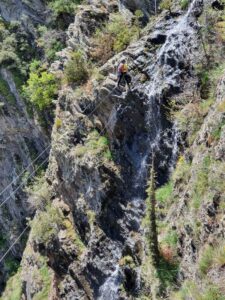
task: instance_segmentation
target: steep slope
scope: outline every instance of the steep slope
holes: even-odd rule
[[[175,3],[172,13],[163,12],[145,27],[137,40],[121,52],[111,58],[83,85],[72,82],[62,86],[57,103],[55,124],[52,135],[52,147],[44,187],[47,200],[37,207],[36,215],[31,223],[31,231],[19,271],[9,282],[2,299],[9,299],[13,296],[17,299],[99,299],[107,300],[128,299],[201,299],[224,300],[224,194],[223,179],[224,173],[224,78],[219,82],[216,97],[212,79],[205,79],[205,72],[213,76],[213,65],[223,60],[223,41],[215,39],[216,46],[222,46],[216,58],[207,49],[212,43],[210,31],[203,35],[200,28],[207,25],[208,10],[215,17],[208,2],[194,0],[184,12]],[[61,58],[51,66],[51,71],[62,77],[68,70],[67,64],[72,51],[82,48],[86,60],[90,59],[93,48],[92,41],[96,29],[112,18],[111,14],[119,9],[114,1],[103,1],[102,6],[92,0],[90,5],[82,5],[77,12],[74,24],[69,25],[67,47],[60,53]],[[156,174],[157,188],[156,194],[157,204],[158,235],[160,247],[160,266],[153,265],[149,248],[146,200],[146,188],[153,157]],[[129,67],[132,79],[132,91],[119,90],[116,86],[115,68],[123,57],[129,61]],[[135,9],[143,9],[143,1],[134,1]]]
[[[15,239],[25,227],[26,222],[26,218],[30,213],[26,203],[27,196],[23,189],[29,174],[35,174],[35,170],[41,168],[37,166],[49,155],[47,151],[41,155],[33,164],[32,160],[42,153],[46,146],[48,139],[46,135],[37,123],[36,123],[28,116],[24,102],[20,98],[19,93],[15,85],[12,73],[6,69],[1,68],[1,87],[4,86],[7,93],[1,95],[1,114],[0,118],[1,128],[1,160],[0,164],[1,168],[1,181],[0,185],[1,189],[1,216],[0,220],[1,228],[1,244],[0,251],[3,255],[7,248]],[[1,266],[1,285],[5,280],[5,276],[13,270],[19,262],[23,249],[24,243],[17,245],[7,259]],[[47,166],[42,164],[43,167]]]

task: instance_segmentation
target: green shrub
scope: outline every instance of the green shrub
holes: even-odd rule
[[[221,243],[219,246],[214,249],[214,252],[213,263],[215,266],[220,268],[221,267],[225,266],[225,243]]]
[[[112,14],[109,22],[105,24],[105,26],[97,30],[93,38],[94,49],[91,54],[93,59],[97,60],[103,64],[112,56],[116,53],[118,53],[126,49],[129,44],[134,40],[138,39],[140,32],[140,26],[139,19],[142,15],[139,10],[135,18],[134,24],[129,23],[124,16],[118,13]]]
[[[202,275],[208,274],[207,273],[211,267],[213,263],[213,260],[214,250],[212,246],[208,245],[205,249],[201,256],[200,260],[199,261],[199,269]]]
[[[42,287],[41,291],[34,295],[33,300],[47,300],[49,299],[49,295],[51,287],[51,277],[47,264],[45,263],[38,271],[41,281]]]
[[[179,265],[175,262],[173,262],[167,261],[162,258],[161,258],[158,269],[157,270],[156,277],[159,278],[161,285],[161,292],[165,291],[167,289],[165,288],[171,287],[175,284],[177,277],[179,269]]]
[[[189,4],[189,0],[181,0],[180,3],[181,9],[183,10],[187,9],[187,8]]]
[[[52,10],[54,12],[55,16],[58,16],[62,14],[74,14],[75,12],[76,5],[82,3],[82,0],[51,0],[47,2],[49,2],[49,6]]]
[[[58,89],[58,85],[55,76],[47,71],[44,71],[40,69],[36,70],[38,71],[31,71],[27,83],[23,88],[24,93],[26,97],[30,100],[31,104],[32,102],[38,110],[42,111],[52,105],[54,99],[56,98]],[[34,68],[34,65],[32,65],[31,68]],[[39,62],[35,62],[36,65]]]
[[[15,22],[7,23],[0,20],[0,64],[8,68],[13,68],[17,67],[21,70],[21,74],[25,72],[26,68],[25,63],[24,65],[23,60],[26,60],[26,66],[28,61],[33,52],[29,43],[29,38],[30,38],[29,34],[25,32],[22,28],[21,24],[19,22]]]
[[[225,265],[225,243],[223,242],[220,243],[214,246],[207,245],[207,246],[203,252],[199,260],[199,270],[201,274],[202,275],[206,275],[209,270],[213,267],[215,267],[219,268]]]
[[[19,263],[16,259],[12,257],[7,257],[9,258],[6,258],[4,266],[6,268],[7,272],[10,276],[15,274],[17,271],[19,267]]]
[[[36,177],[28,187],[27,185],[26,191],[28,194],[28,201],[32,208],[44,210],[44,209],[49,202],[50,202],[51,194],[49,185],[47,183],[43,173],[41,175]]]
[[[60,229],[60,228],[63,224],[63,217],[61,212],[56,208],[49,204],[44,211],[39,212],[31,222],[32,231],[31,232],[33,239],[40,243],[48,244],[49,243],[56,237]]]
[[[160,9],[165,10],[169,10],[170,12],[172,7],[173,1],[172,0],[163,0],[160,4]]]
[[[184,300],[188,299],[193,300],[225,300],[225,296],[223,294],[216,285],[209,283],[208,282],[207,287],[203,288],[200,289],[194,282],[190,281],[186,281],[183,285],[180,291],[173,294],[170,300]]]
[[[175,170],[173,173],[173,175],[172,179],[174,183],[179,182],[187,183],[189,179],[190,176],[191,164],[188,163],[182,155],[178,160]]]
[[[177,232],[173,230],[168,230],[166,235],[163,239],[162,243],[164,244],[164,243],[173,248],[175,248],[177,246],[178,238]]]
[[[98,133],[99,132],[95,130],[91,132],[90,132],[88,136],[85,141],[84,145],[77,145],[74,151],[74,155],[77,156],[81,157],[85,155],[93,155],[101,157],[99,158],[104,158],[108,160],[112,160],[112,155],[109,148],[109,141],[106,137],[102,136]]]
[[[173,185],[171,180],[169,183],[168,183],[156,190],[156,200],[162,203],[166,203],[168,200],[169,202],[172,195],[173,189]]]
[[[126,255],[128,256],[123,256],[120,260],[119,262],[120,266],[124,267],[125,266],[129,266],[130,268],[134,268],[136,267],[135,263],[133,259],[130,255]]]
[[[208,179],[211,161],[210,157],[208,156],[206,156],[203,160],[201,165],[199,166],[198,166],[196,178],[194,182],[192,194],[192,204],[195,209],[197,209],[200,207],[201,201],[201,200],[206,192],[209,185],[209,183]]]
[[[64,32],[57,30],[51,30],[49,29],[45,26],[39,26],[38,30],[39,34],[39,37],[37,41],[39,47],[43,49],[45,54],[45,58],[47,58],[47,60],[51,62],[55,60],[57,57],[56,53],[62,50],[65,46],[65,37]]]
[[[89,76],[88,71],[88,67],[84,57],[81,51],[77,51],[73,52],[70,59],[66,65],[65,69],[65,73],[67,82],[71,84],[73,83],[80,84],[86,82]]]
[[[107,31],[114,37],[113,50],[117,53],[118,53],[125,49],[129,45],[131,41],[137,37],[138,33],[137,28],[139,27],[129,25],[123,16],[119,14],[113,14],[112,17],[111,21],[108,23],[107,27]]]
[[[225,120],[222,121],[222,122],[216,125],[213,129],[211,133],[211,137],[212,136],[214,140],[218,141],[220,138],[223,127],[224,129],[225,124]]]
[[[187,140],[190,146],[193,143],[196,136],[198,132],[201,127],[203,120],[203,116],[198,103],[188,103],[180,110],[174,113],[174,117],[177,124],[178,129],[182,132],[186,132],[188,134],[187,139]]]
[[[5,290],[2,296],[1,298],[0,296],[0,300],[20,300],[22,295],[22,290],[21,273],[21,268],[20,268],[15,275],[8,280],[7,283]]]
[[[7,101],[12,104],[15,104],[16,102],[16,100],[14,96],[11,92],[9,87],[6,81],[0,76],[0,93],[6,100]]]

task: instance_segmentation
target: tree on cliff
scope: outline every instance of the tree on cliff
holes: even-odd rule
[[[150,180],[148,186],[147,192],[148,196],[147,201],[147,215],[149,219],[149,248],[151,253],[153,264],[157,267],[159,263],[160,256],[159,252],[158,241],[157,227],[156,220],[156,211],[155,207],[156,207],[155,186],[155,174],[154,159],[154,155],[153,155],[151,172],[150,176]]]

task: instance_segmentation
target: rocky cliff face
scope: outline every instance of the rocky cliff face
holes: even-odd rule
[[[52,135],[50,158],[44,187],[49,200],[45,208],[38,207],[34,219],[31,223],[31,230],[20,268],[3,295],[3,299],[9,299],[14,291],[12,284],[17,282],[17,299],[98,299],[102,300],[131,299],[192,299],[224,299],[224,197],[223,179],[224,159],[224,79],[219,80],[216,94],[204,86],[198,73],[203,61],[212,59],[212,55],[205,55],[206,47],[201,30],[201,22],[205,22],[209,4],[194,0],[184,12],[175,7],[172,14],[163,12],[145,27],[138,40],[110,59],[98,69],[99,76],[91,79],[84,86],[77,88],[72,85],[63,86],[59,94],[56,111],[56,121]],[[70,25],[68,32],[68,47],[60,53],[61,59],[51,66],[51,71],[61,76],[71,51],[82,48],[88,60],[92,48],[91,40],[96,29],[110,19],[112,12],[116,12],[125,6],[133,12],[137,9],[145,10],[146,14],[151,11],[146,1],[121,1],[120,5],[112,1],[104,1],[100,4],[90,0],[90,4],[81,6],[77,12],[74,24]],[[156,197],[158,201],[156,215],[158,222],[158,235],[160,247],[160,266],[153,266],[149,249],[148,228],[146,221],[146,188],[153,157],[157,184]],[[132,91],[117,88],[115,68],[123,57],[127,59],[132,77]],[[219,62],[223,56],[222,50],[217,58]],[[196,282],[202,287],[198,293]],[[218,245],[218,253],[214,245]],[[211,98],[205,97],[206,92]]]
[[[9,1],[1,1],[0,6],[0,11],[1,17],[5,20],[9,22],[14,21],[21,21],[25,24],[24,25],[28,23],[29,21],[29,24],[42,23],[44,22],[47,16],[46,7],[43,1],[39,0],[26,1],[20,0],[19,1],[15,0],[11,0]]]
[[[38,123],[35,123],[28,115],[25,105],[20,96],[14,81],[12,74],[8,69],[1,68],[1,84],[4,84],[9,94],[1,94],[1,115],[0,119],[1,125],[1,185],[1,231],[1,255],[5,252],[7,248],[15,239],[25,226],[26,222],[26,217],[30,215],[26,200],[27,196],[24,190],[29,175],[35,175],[35,171],[41,163],[43,158],[48,157],[48,152],[43,153],[40,158],[33,162],[34,158],[41,154],[46,146],[48,140],[46,135],[41,129]],[[10,270],[10,261],[15,264],[19,261],[24,247],[24,243],[19,243],[12,251],[6,262],[1,265],[1,285],[5,280],[5,276]]]

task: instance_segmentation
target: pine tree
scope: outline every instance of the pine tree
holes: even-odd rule
[[[157,267],[159,263],[159,256],[160,258],[158,243],[157,225],[156,222],[156,208],[155,187],[155,172],[154,161],[154,157],[153,155],[153,159],[151,172],[150,179],[147,191],[148,195],[148,200],[147,198],[148,206],[148,212],[147,210],[149,221],[149,248],[151,253],[153,264]]]

